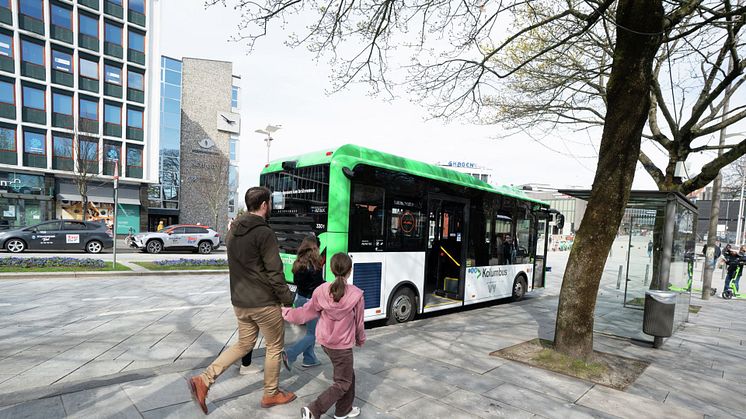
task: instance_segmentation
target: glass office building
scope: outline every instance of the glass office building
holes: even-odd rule
[[[161,95],[160,104],[160,148],[158,152],[159,176],[159,184],[151,186],[148,193],[149,203],[149,214],[148,227],[149,231],[155,231],[162,220],[165,225],[175,224],[179,222],[180,156],[181,132],[181,121],[182,61],[163,56],[161,57],[160,82]]]
[[[0,0],[0,228],[32,224],[52,218],[85,218],[111,222],[113,210],[113,176],[120,175],[121,214],[127,214],[117,233],[124,234],[130,228],[141,229],[140,221],[147,208],[140,201],[140,190],[149,181],[150,103],[159,93],[150,91],[150,69],[157,41],[148,36],[158,20],[158,2],[153,0]],[[82,173],[90,177],[89,207],[84,209],[78,187]]]

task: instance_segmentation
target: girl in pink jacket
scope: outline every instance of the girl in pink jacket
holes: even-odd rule
[[[354,285],[346,284],[352,269],[352,261],[349,256],[343,253],[337,253],[331,258],[330,265],[335,281],[321,285],[313,292],[311,300],[300,308],[293,309],[283,308],[283,317],[290,323],[303,324],[319,316],[316,332],[316,338],[330,359],[333,366],[333,384],[308,406],[301,409],[302,419],[319,419],[332,405],[336,405],[334,419],[354,418],[360,414],[360,408],[352,406],[355,396],[355,376],[353,366],[352,346],[362,346],[366,338],[364,328],[364,304],[362,291]]]

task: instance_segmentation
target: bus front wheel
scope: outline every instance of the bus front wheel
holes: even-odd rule
[[[412,290],[406,287],[401,287],[395,294],[390,303],[388,311],[387,324],[390,325],[407,322],[413,320],[416,313],[416,301],[415,296]]]
[[[514,282],[512,294],[512,301],[518,301],[522,300],[527,290],[527,282],[524,276],[517,276]]]

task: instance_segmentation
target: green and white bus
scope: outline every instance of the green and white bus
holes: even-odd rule
[[[322,254],[329,257],[338,252],[347,252],[353,260],[352,282],[364,291],[366,321],[387,318],[389,323],[407,322],[419,314],[504,298],[521,299],[526,292],[544,286],[548,231],[549,207],[546,203],[526,196],[522,191],[508,187],[494,187],[471,176],[441,167],[353,145],[345,145],[334,150],[310,153],[268,163],[261,174],[260,183],[273,191],[273,207],[270,223],[277,235],[288,281],[292,282],[291,266],[298,246],[305,236],[314,235],[318,237]],[[333,278],[327,267],[326,278]]]

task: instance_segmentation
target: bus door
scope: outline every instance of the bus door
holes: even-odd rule
[[[429,229],[428,252],[426,263],[425,300],[425,308],[451,305],[456,303],[461,304],[463,299],[467,234],[467,216],[468,200],[446,197],[438,197],[430,196],[428,208],[429,216]]]
[[[546,258],[548,246],[549,228],[549,222],[552,217],[553,216],[546,211],[535,211],[534,213],[536,216],[535,220],[536,242],[536,249],[532,282],[532,289],[541,288],[545,286],[545,276]]]

